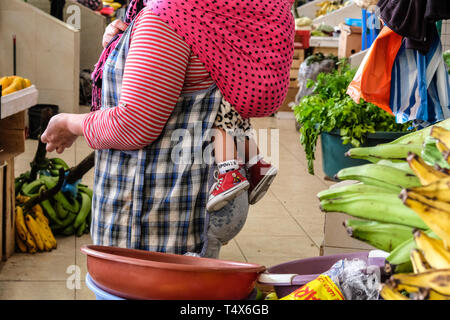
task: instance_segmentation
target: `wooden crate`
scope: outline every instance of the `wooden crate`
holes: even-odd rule
[[[3,260],[3,232],[3,219],[4,213],[3,215],[4,209],[3,210],[4,193],[4,177],[3,173],[4,171],[2,167],[0,170],[0,261]]]
[[[25,110],[20,112],[12,115],[0,120],[0,137],[2,137],[0,140],[0,163],[10,159],[24,152],[25,148]]]
[[[0,120],[0,151],[0,205],[1,249],[1,260],[6,260],[14,253],[15,245],[15,230],[14,226],[15,222],[14,216],[15,206],[15,191],[14,182],[15,178],[14,163],[14,157],[24,152],[25,148],[25,111],[21,111],[4,118]]]
[[[14,216],[15,210],[15,194],[14,181],[15,177],[14,168],[14,157],[0,163],[0,177],[1,191],[0,195],[1,211],[1,241],[2,245],[1,250],[1,255],[3,262],[13,255],[15,248],[15,220]]]

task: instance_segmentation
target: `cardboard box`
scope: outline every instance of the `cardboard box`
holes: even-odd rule
[[[291,66],[291,69],[299,69],[301,64],[304,60],[296,59],[294,59]]]
[[[278,112],[288,111],[289,112],[293,112],[291,108],[289,107],[289,103],[294,102],[298,91],[298,87],[290,87],[288,90],[286,97],[283,103],[279,109],[278,108]]]
[[[291,68],[290,71],[290,78],[291,80],[295,80],[298,79],[298,75],[299,69],[297,68]]]
[[[302,49],[294,49],[294,53],[293,58],[295,60],[299,60],[303,61],[304,59],[304,50]]]
[[[5,161],[0,162],[0,186],[1,220],[1,254],[2,260],[6,260],[14,254],[15,246],[15,186],[14,181],[15,177],[14,166],[14,157]]]
[[[341,23],[340,28],[341,32],[339,40],[338,58],[347,58],[356,53],[360,52],[362,47],[361,45],[362,29],[361,27],[350,26],[342,24]]]

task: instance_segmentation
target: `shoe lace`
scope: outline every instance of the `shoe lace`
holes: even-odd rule
[[[223,178],[219,178],[219,174],[217,170],[215,170],[214,175],[214,177],[216,181],[214,187],[215,190],[218,190],[220,187],[224,179]]]

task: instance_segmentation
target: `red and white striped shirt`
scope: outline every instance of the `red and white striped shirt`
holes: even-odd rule
[[[162,131],[176,104],[181,93],[188,93],[209,88],[214,82],[202,63],[178,34],[174,31],[155,14],[148,9],[143,9],[136,18],[131,36],[130,47],[125,66],[121,95],[119,106],[112,108],[93,112],[84,117],[83,128],[85,139],[91,148],[96,149],[134,150],[143,148],[156,140]]]

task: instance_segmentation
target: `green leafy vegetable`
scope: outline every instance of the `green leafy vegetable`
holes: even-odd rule
[[[448,51],[443,54],[444,61],[447,66],[448,72],[450,75],[450,51]]]
[[[315,81],[310,80],[306,86],[313,89],[313,95],[303,97],[298,105],[293,108],[296,119],[300,125],[300,130],[301,136],[300,141],[305,151],[308,164],[308,170],[310,174],[314,174],[314,168],[313,163],[315,159],[315,154],[318,136],[323,132],[330,132],[339,128],[342,138],[343,144],[351,143],[355,148],[360,146],[367,140],[367,134],[378,131],[397,132],[407,131],[411,124],[410,122],[403,124],[397,124],[394,117],[382,109],[372,104],[361,100],[359,104],[355,103],[352,98],[346,94],[347,88],[356,73],[356,69],[351,69],[349,64],[342,60],[338,64],[339,68],[333,72],[329,73],[320,73]]]

